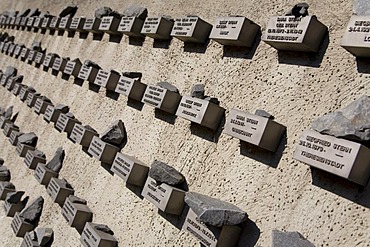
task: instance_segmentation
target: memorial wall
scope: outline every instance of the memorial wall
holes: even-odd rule
[[[0,4],[0,124],[0,159],[0,246],[92,246],[99,247],[122,246],[262,246],[369,246],[370,242],[370,141],[370,77],[369,46],[370,6],[364,1],[312,1],[307,4],[283,1],[127,1],[14,1],[2,0]]]

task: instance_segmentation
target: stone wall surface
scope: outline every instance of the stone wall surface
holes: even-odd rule
[[[145,104],[141,110],[133,107],[122,94],[117,100],[107,97],[104,87],[97,93],[89,90],[87,82],[81,87],[73,83],[72,77],[67,81],[30,65],[0,53],[0,67],[15,66],[24,77],[23,83],[32,86],[55,103],[66,104],[80,121],[93,127],[101,134],[113,120],[123,119],[128,135],[128,142],[122,152],[134,156],[149,165],[156,159],[166,162],[185,175],[191,191],[202,193],[234,204],[247,212],[251,221],[247,224],[239,246],[271,246],[271,230],[298,231],[316,246],[368,246],[370,242],[370,186],[361,190],[354,184],[334,176],[314,170],[292,158],[296,143],[303,130],[309,128],[313,119],[345,106],[364,95],[370,95],[369,64],[365,61],[357,60],[340,46],[340,41],[352,12],[352,1],[332,0],[329,5],[328,1],[311,0],[309,11],[329,28],[329,35],[325,38],[318,55],[310,55],[277,51],[261,41],[248,54],[244,49],[230,50],[211,40],[205,48],[199,45],[189,46],[174,38],[168,48],[160,48],[147,37],[142,45],[131,45],[129,38],[124,36],[120,43],[109,42],[109,36],[105,35],[101,41],[94,41],[91,34],[85,39],[79,39],[78,33],[73,37],[44,34],[10,29],[8,34],[15,35],[15,43],[23,43],[28,47],[37,39],[47,51],[82,60],[90,59],[106,69],[121,71],[139,71],[143,73],[142,83],[153,84],[163,80],[173,83],[183,96],[189,94],[193,84],[205,83],[206,94],[218,98],[228,114],[229,110],[236,108],[253,113],[256,109],[263,109],[274,115],[277,121],[287,127],[287,133],[275,154],[268,153],[219,132],[216,136],[180,118],[171,123],[172,117],[157,112]],[[66,157],[60,175],[71,183],[77,196],[86,199],[94,214],[93,222],[107,224],[114,231],[120,246],[199,246],[198,241],[190,234],[178,229],[176,219],[160,214],[154,206],[132,193],[117,176],[112,176],[100,166],[100,162],[86,155],[79,146],[69,141],[64,133],[60,133],[11,93],[0,87],[0,107],[12,106],[20,113],[16,122],[23,132],[35,132],[39,138],[38,148],[50,159],[59,146],[64,146]],[[38,0],[1,0],[0,10],[34,8],[56,15],[68,4],[74,3],[79,6],[76,16],[93,16],[95,8],[106,6],[121,12],[133,3],[148,8],[149,16],[168,15],[175,17],[194,13],[212,24],[216,17],[232,14],[244,15],[259,24],[263,31],[270,16],[286,13],[297,2],[276,0],[244,1],[231,0],[197,1],[192,0],[154,1],[137,0],[113,1],[78,0],[74,1]],[[67,225],[59,206],[52,202],[45,189],[33,177],[33,171],[28,169],[4,135],[0,134],[0,156],[11,171],[12,181],[18,190],[23,190],[33,199],[42,194],[46,201],[39,226],[53,228],[55,235],[54,246],[81,246],[78,232]],[[11,219],[0,211],[0,246],[8,247],[20,246],[21,238],[16,238],[10,227]]]

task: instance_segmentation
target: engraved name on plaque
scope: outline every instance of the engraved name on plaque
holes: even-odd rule
[[[184,191],[163,183],[161,185],[157,185],[156,181],[150,177],[147,177],[147,179],[142,192],[142,196],[153,204],[162,211],[170,214],[179,215],[181,214],[183,209],[184,203],[185,191]]]
[[[120,32],[126,35],[136,37],[142,37],[141,33],[140,32],[142,28],[144,22],[143,20],[136,17],[122,17],[118,28],[118,32]]]
[[[71,134],[70,137],[75,143],[79,144],[84,147],[89,147],[94,136],[97,136],[97,138],[99,134],[93,131],[87,129],[83,126],[80,124],[75,124],[74,126]]]
[[[41,26],[42,29],[46,29],[50,27],[49,26],[51,22],[52,18],[50,17],[45,17],[47,18],[43,18],[43,20]]]
[[[208,38],[212,28],[212,25],[206,22],[200,18],[193,16],[195,17],[188,16],[190,17],[177,18],[175,21],[171,34],[174,37],[185,42],[205,43]]]
[[[74,189],[66,186],[64,180],[58,178],[52,177],[50,180],[49,184],[47,186],[47,192],[53,201],[57,203],[62,207],[67,197],[74,194]]]
[[[309,130],[305,130],[298,142],[293,158],[309,165],[320,169],[347,179],[363,186],[366,186],[370,176],[370,162],[368,158],[370,154],[370,149],[358,143],[357,143],[327,135],[323,135],[315,131]]]
[[[152,38],[155,39],[169,39],[174,23],[174,21],[164,17],[147,17],[143,25],[141,32],[142,34]]]
[[[47,168],[45,164],[39,163],[36,168],[34,174],[34,176],[39,183],[46,186],[48,185],[51,179],[51,178],[55,177],[56,179],[59,175],[59,174],[52,171]]]
[[[181,95],[177,93],[170,91],[159,86],[148,85],[146,88],[145,92],[141,101],[146,104],[164,111],[173,114],[176,112],[178,106],[181,99]]]
[[[42,157],[36,156],[35,157],[34,152],[30,151],[28,151],[25,157],[24,162],[29,169],[35,170],[36,168],[39,163],[44,164],[46,163],[46,159]]]
[[[117,85],[120,75],[119,73],[112,70],[109,72],[103,70],[99,70],[99,71],[94,82],[94,84],[107,88],[109,90],[114,91]]]
[[[19,141],[17,144],[17,146],[16,151],[19,156],[24,158],[29,150],[34,151],[35,149],[35,147],[20,143]]]
[[[4,201],[6,198],[7,194],[11,192],[15,192],[16,190],[12,188],[8,188],[4,186],[6,185],[2,182],[0,182],[0,200]]]
[[[145,92],[147,86],[136,79],[130,78],[122,75],[119,80],[117,86],[115,90],[115,92],[122,94],[128,97],[129,98],[139,101],[142,99]]]
[[[18,141],[18,137],[24,133],[17,131],[12,131],[10,135],[9,142],[12,144],[10,145],[17,146]]]
[[[117,240],[114,236],[102,231],[95,229],[94,226],[98,224],[96,224],[88,222],[86,222],[85,226],[82,232],[80,240],[84,247],[115,247],[119,244]]]
[[[11,227],[13,231],[17,237],[24,237],[24,235],[28,232],[32,231],[35,227],[35,226],[21,219],[19,215],[19,212],[16,212],[11,223]]]
[[[101,19],[101,24],[100,22],[99,30],[109,34],[115,35],[119,35],[120,34],[117,30],[119,26],[120,22],[120,19],[113,16],[106,16]]]
[[[24,49],[23,47],[20,55],[21,59],[24,59],[25,60],[28,56],[30,50],[28,48],[24,47]]]
[[[94,33],[102,33],[101,29],[100,31],[99,28],[101,23],[101,19],[97,18],[86,18],[83,28],[83,30],[88,31]]]
[[[269,21],[265,32],[262,37],[262,40],[266,43],[278,50],[296,51],[309,52],[317,52],[319,48],[324,36],[327,31],[327,27],[317,20],[316,16],[297,17],[291,16],[272,16]]]
[[[38,65],[42,64],[45,56],[46,55],[42,52],[37,52],[34,60],[37,65]]]
[[[74,61],[67,61],[64,71],[65,74],[71,75],[75,77],[77,77],[81,68],[81,62],[78,60]]]
[[[149,167],[142,162],[133,157],[119,153],[118,152],[111,168],[111,171],[119,177],[123,179],[126,183],[142,187],[145,183],[149,171]]]
[[[49,29],[54,30],[59,29],[59,23],[61,18],[57,17],[52,17],[49,25]]]
[[[351,53],[357,57],[370,57],[370,16],[361,16],[353,15],[350,19],[341,42],[341,46]]]
[[[74,118],[71,118],[66,115],[67,114],[61,113],[55,125],[55,127],[58,131],[67,133],[67,136],[70,136],[71,133],[75,124],[80,124],[81,122]]]
[[[35,19],[33,18],[35,17],[32,17],[28,18],[26,25],[28,27],[32,27]]]
[[[55,61],[56,57],[56,56],[52,54],[48,54],[47,56],[46,54],[43,64],[43,66],[47,68],[53,65]]]
[[[69,17],[62,17],[60,20],[59,25],[59,29],[62,30],[70,30],[70,28],[71,18]]]
[[[79,203],[74,203],[67,197],[64,204],[62,208],[62,214],[70,226],[75,228],[79,230],[82,230],[87,222],[91,222],[92,220],[93,214],[89,207],[87,205]]]
[[[42,22],[42,18],[38,17],[35,17],[35,19],[33,25],[34,28],[39,28],[41,26]]]
[[[176,115],[183,118],[211,129],[216,131],[222,119],[224,114],[225,109],[209,101],[201,99],[190,97],[192,96],[183,96],[181,100],[180,104],[177,110]]]
[[[4,127],[3,132],[6,137],[10,137],[10,136],[13,130],[14,131],[19,131],[19,127],[15,125],[13,124],[15,123],[6,123]]]
[[[102,162],[108,164],[112,164],[116,155],[116,153],[120,151],[117,147],[107,143],[103,141],[98,137],[94,136],[89,147],[88,152],[90,154],[97,159]]]
[[[56,71],[60,71],[60,70],[62,66],[63,58],[58,57],[56,58],[55,58],[52,68],[52,69]]]
[[[23,46],[19,45],[18,45],[15,47],[14,54],[17,58],[20,54],[22,50]]]
[[[73,17],[70,26],[71,31],[72,30],[79,31],[79,32],[83,31],[83,29],[85,22],[85,18],[83,17]]]
[[[279,145],[282,137],[285,131],[285,127],[282,125],[270,119],[252,114],[235,109],[232,109],[229,115],[226,120],[225,133],[229,135],[237,138],[241,140],[252,144],[273,152],[275,152]]]
[[[43,99],[39,97],[39,99],[38,97],[35,103],[34,110],[37,114],[44,114],[48,105],[53,106],[53,104],[49,102],[44,101]]]
[[[95,83],[94,82],[99,71],[97,68],[90,66],[88,66],[82,65],[78,75],[78,78],[85,80],[91,83]]]

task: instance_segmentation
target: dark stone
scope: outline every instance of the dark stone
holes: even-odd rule
[[[190,96],[193,97],[201,99],[204,99],[205,97],[205,85],[203,84],[197,84],[192,87]]]
[[[29,12],[30,14],[31,9],[27,9],[23,11],[18,13],[17,17],[24,17],[28,16]]]
[[[123,72],[122,75],[126,77],[134,79],[141,80],[142,76],[142,73],[140,72]]]
[[[363,141],[370,141],[370,97],[364,96],[359,99],[351,103],[346,107],[342,109],[336,111],[323,116],[315,120],[312,124],[312,129],[313,129],[321,133],[354,141],[362,142]]]
[[[34,147],[36,147],[38,139],[38,137],[34,134],[36,133],[30,132],[32,133],[27,133],[22,135],[18,137],[18,143],[24,144],[27,145]]]
[[[6,166],[0,166],[0,177],[2,178],[1,181],[10,181],[11,177],[11,176],[10,172]]]
[[[107,225],[103,224],[98,224],[94,226],[95,229],[106,233],[112,235],[114,235],[114,233]]]
[[[220,102],[217,98],[213,97],[205,97],[204,100],[208,101],[217,105],[221,104],[220,103]]]
[[[67,198],[73,203],[86,205],[87,203],[87,201],[83,199],[73,195],[71,195]]]
[[[23,75],[20,75],[13,77],[13,80],[17,83],[21,83],[23,80],[24,76]]]
[[[11,11],[9,15],[11,17],[17,17],[17,16],[19,12],[20,11]]]
[[[178,185],[184,182],[185,182],[185,177],[179,172],[174,168],[170,166],[163,162],[155,160],[152,164],[150,169],[149,172],[149,176],[155,180],[158,184],[165,183],[171,185]]]
[[[90,60],[85,60],[84,65],[88,67],[92,67],[97,69],[101,69],[101,67],[96,63]]]
[[[41,215],[43,207],[44,201],[43,197],[40,196],[31,203],[30,204],[29,206],[22,210],[19,216],[20,216],[20,218],[29,223],[35,225],[37,224]]]
[[[248,215],[243,211],[234,205],[226,202],[193,192],[187,192],[185,196],[185,201],[188,206],[195,212],[201,221],[212,226],[221,227],[225,225],[237,225],[247,220]]]
[[[51,103],[51,100],[45,96],[42,96],[41,99],[46,102]]]
[[[40,15],[41,13],[41,11],[37,8],[35,9],[31,9],[28,15],[30,17],[35,17]]]
[[[46,155],[41,151],[37,149],[33,151],[28,151],[30,152],[34,155],[33,156],[46,159]]]
[[[7,67],[4,74],[7,76],[16,76],[17,74],[17,69],[15,67],[11,66],[7,66]]]
[[[123,12],[124,17],[125,16],[132,17],[136,17],[140,19],[145,20],[148,14],[148,13],[147,9],[136,5],[132,5]]]
[[[157,83],[157,85],[170,91],[177,93],[179,93],[179,91],[176,87],[171,84],[167,82],[164,81],[162,82]]]
[[[116,11],[113,11],[111,8],[107,7],[101,7],[95,10],[95,17],[100,19],[107,16],[113,16],[117,18],[121,18],[122,16],[121,14]]]
[[[303,2],[304,3],[299,3],[294,6],[286,15],[287,16],[295,16],[296,18],[300,17],[304,17],[309,15],[308,12],[309,5],[308,4]]]
[[[7,194],[5,201],[11,204],[16,204],[20,202],[22,197],[23,196],[25,192],[23,191],[18,191],[16,192],[11,192]]]
[[[18,116],[19,112],[16,113],[16,115],[15,113],[11,119],[12,122],[15,122]]]
[[[105,132],[102,133],[102,137],[101,138],[103,141],[118,147],[120,147],[122,144],[127,142],[127,136],[124,124],[121,120],[119,120],[112,123]]]
[[[37,241],[40,246],[41,247],[46,246],[50,246],[51,243],[49,242],[53,240],[53,236],[54,234],[52,229],[50,228],[37,228],[36,231],[36,235]]]
[[[42,51],[41,42],[39,41],[34,41],[31,46],[32,50],[41,51]]]
[[[5,33],[2,33],[0,37],[0,41],[5,41],[8,36],[9,36],[8,33],[4,32]]]
[[[59,17],[67,17],[67,16],[71,18],[73,18],[76,13],[78,9],[79,8],[75,5],[72,5],[68,6],[64,9],[63,9],[59,15]]]
[[[286,246],[293,247],[315,247],[314,245],[307,240],[298,232],[284,232],[276,230],[272,230],[272,247],[288,247]]]
[[[272,120],[273,118],[274,120],[274,116],[264,110],[258,109],[255,111],[255,115],[267,118]]]
[[[54,157],[46,164],[46,168],[47,168],[57,173],[59,173],[62,167],[65,155],[65,152],[62,147],[59,147],[55,153]]]
[[[50,15],[49,11],[45,11],[47,12],[43,12],[38,16],[41,18],[45,18],[52,17],[54,16]]]
[[[55,57],[53,58],[59,58],[60,56],[58,54],[54,53],[49,53],[46,55],[51,55],[51,58]]]
[[[13,185],[11,182],[5,181],[1,181],[3,182],[0,182],[3,186],[4,188],[11,189],[15,189],[14,183]]]
[[[15,37],[13,36],[8,36],[5,40],[5,42],[9,42],[13,43],[15,39]]]
[[[60,180],[62,184],[65,188],[73,189],[72,185],[70,183],[69,184],[67,180],[63,178],[63,179]]]
[[[67,114],[66,112],[66,116],[69,118],[70,118],[74,119],[75,117],[73,113],[72,112],[68,112]]]
[[[85,129],[90,131],[93,132],[98,133],[95,129],[88,125],[85,125],[84,127]]]
[[[57,104],[54,109],[57,110],[62,111],[60,112],[65,113],[69,112],[69,108],[70,110],[69,106],[68,106],[61,104]]]
[[[33,92],[33,93],[37,91],[32,87],[30,85],[27,89],[27,91],[32,92]]]
[[[10,119],[12,117],[13,113],[13,106],[10,106],[6,111],[4,115],[5,119]]]
[[[0,165],[1,167],[4,163],[4,159],[2,158],[0,158]]]

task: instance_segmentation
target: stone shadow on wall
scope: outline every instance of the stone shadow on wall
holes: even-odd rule
[[[370,74],[370,62],[369,58],[357,57],[356,60],[357,66],[357,70],[359,73],[363,73]]]
[[[153,48],[168,49],[169,49],[169,47],[172,41],[172,37],[170,37],[170,38],[166,40],[156,39],[153,40]]]
[[[83,86],[84,80],[79,78],[75,78],[73,82],[73,84],[77,85],[81,87]]]
[[[144,40],[145,42],[145,37],[131,37],[130,35],[129,40],[129,45],[139,46],[143,46]]]
[[[74,37],[76,33],[76,31],[67,31],[67,37],[70,38],[74,38]]]
[[[313,167],[310,167],[312,176],[312,184],[325,190],[358,204],[367,208],[370,208],[370,182],[365,187],[354,183],[341,177],[335,175]]]
[[[87,32],[79,32],[79,39],[87,39],[89,33]]]
[[[103,39],[104,35],[104,33],[93,33],[93,40],[96,41],[101,41]]]
[[[278,59],[279,63],[284,64],[292,65],[296,65],[319,68],[322,62],[324,56],[329,44],[330,40],[328,31],[327,31],[320,46],[319,52],[315,53],[302,52],[284,51],[278,51]]]
[[[120,43],[123,37],[123,35],[109,35],[109,42],[116,43]]]
[[[143,187],[139,186],[137,186],[130,184],[126,183],[126,185],[125,185],[127,189],[128,189],[138,197],[142,200],[145,198],[141,195],[142,193]]]
[[[193,122],[191,122],[190,128],[192,136],[193,135],[195,135],[201,138],[211,142],[218,143],[218,141],[224,127],[226,120],[226,116],[224,111],[222,119],[219,126],[217,130],[215,131],[206,127],[205,127]]]
[[[246,221],[241,224],[242,229],[243,229],[237,245],[235,246],[240,247],[251,247],[255,246],[260,236],[260,230],[254,222],[248,218]]]
[[[63,36],[65,32],[64,30],[58,30],[57,33],[58,36]]]
[[[64,80],[68,81],[71,75],[67,74],[62,72],[62,74],[61,78]]]
[[[200,43],[184,42],[184,47],[183,51],[185,52],[196,53],[205,53],[208,46],[210,42],[210,41],[208,38],[207,41],[204,43]]]
[[[106,90],[106,97],[107,97],[113,100],[117,101],[120,95],[120,94],[114,91],[108,90]]]
[[[158,214],[170,223],[175,227],[180,230],[181,230],[183,225],[184,225],[186,218],[187,215],[189,210],[189,206],[185,203],[184,202],[184,207],[182,212],[181,215],[174,215],[166,213],[158,209]]]
[[[264,149],[249,143],[242,141],[240,141],[240,154],[249,158],[257,161],[273,168],[277,168],[287,144],[287,133],[285,132],[281,139],[280,143],[275,153]]]
[[[248,59],[252,59],[253,58],[258,47],[261,41],[262,32],[260,31],[257,35],[253,44],[252,48],[243,47],[231,46],[223,46],[223,57],[240,58]]]
[[[135,109],[139,111],[142,111],[144,104],[142,102],[132,99],[128,98],[127,101],[127,106],[128,106]]]
[[[157,108],[154,109],[155,113],[155,118],[159,119],[168,123],[172,125],[174,125],[177,117],[176,115],[165,112]]]
[[[88,86],[89,90],[90,90],[96,93],[99,93],[100,87],[100,86],[93,83],[89,83]]]

